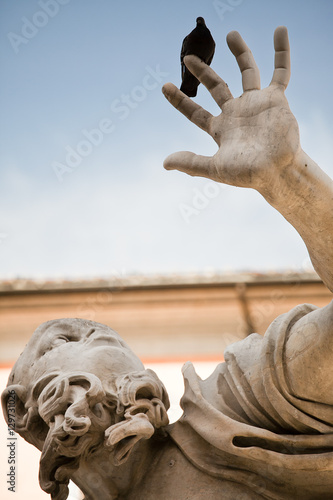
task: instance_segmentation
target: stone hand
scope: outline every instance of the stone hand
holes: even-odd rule
[[[289,108],[284,92],[290,77],[290,53],[287,29],[279,26],[275,32],[274,38],[275,52],[275,68],[272,80],[268,87],[260,90],[260,73],[251,52],[237,31],[227,35],[227,42],[241,70],[244,93],[238,99],[233,97],[226,83],[208,66],[196,56],[186,56],[185,63],[188,68],[207,88],[223,112],[218,116],[214,116],[190,99],[172,84],[168,83],[163,86],[163,93],[172,105],[199,127],[211,135],[220,148],[213,157],[200,156],[186,151],[170,154],[163,164],[167,170],[176,169],[197,176],[201,176],[232,185],[259,189],[270,184],[277,173],[275,169],[283,170],[285,166],[291,163],[293,157],[300,149],[300,143],[297,123]]]
[[[187,67],[207,88],[223,112],[218,116],[212,115],[184,94],[171,83],[164,84],[163,91],[170,103],[195,124],[211,135],[220,148],[213,157],[200,156],[186,151],[174,153],[167,157],[164,163],[166,170],[176,169],[194,176],[200,176],[231,185],[254,188],[297,230],[306,245],[315,269],[329,289],[333,292],[333,182],[301,148],[297,122],[290,109],[284,93],[290,78],[290,53],[287,29],[279,26],[274,33],[275,59],[275,67],[271,83],[267,88],[260,89],[260,75],[251,51],[237,32],[228,33],[227,40],[230,49],[235,56],[241,71],[244,92],[240,97],[234,98],[225,82],[208,66],[194,55],[187,55],[184,60]]]

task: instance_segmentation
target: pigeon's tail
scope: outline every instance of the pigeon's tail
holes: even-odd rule
[[[189,97],[195,97],[197,94],[197,89],[200,83],[198,79],[186,68],[183,74],[182,84],[181,85],[180,90]]]

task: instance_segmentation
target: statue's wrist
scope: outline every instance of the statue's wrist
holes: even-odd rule
[[[261,185],[258,190],[270,204],[284,215],[298,211],[308,205],[309,198],[310,196],[314,201],[325,183],[318,173],[323,173],[318,166],[301,148],[284,166],[277,165],[270,168],[270,176],[269,180]]]

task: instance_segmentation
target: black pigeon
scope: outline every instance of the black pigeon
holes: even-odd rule
[[[210,30],[206,27],[205,20],[201,17],[196,18],[196,28],[188,35],[184,38],[182,46],[180,60],[181,58],[181,70],[182,82],[180,90],[190,97],[195,97],[197,94],[197,88],[200,83],[198,79],[188,70],[184,63],[184,57],[187,55],[196,55],[207,64],[210,65],[212,61],[215,50],[215,42],[211,35]]]

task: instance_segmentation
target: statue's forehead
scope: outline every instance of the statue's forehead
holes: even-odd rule
[[[95,332],[101,332],[102,335],[111,339],[115,339],[124,347],[128,347],[119,335],[119,334],[106,325],[87,320],[77,319],[62,319],[58,320],[53,320],[40,325],[35,331],[26,347],[25,352],[31,356],[32,351],[37,359],[45,349],[48,350],[53,348],[53,341],[58,338],[66,337],[70,341],[78,341],[86,339],[90,335]]]
[[[142,369],[142,364],[119,334],[106,325],[82,319],[62,319],[50,321],[39,326],[34,333],[13,369],[12,378],[17,377],[21,382],[26,377],[33,377],[38,371],[39,377],[42,372],[50,370],[62,370],[73,367],[72,361],[85,371],[94,371],[99,368],[102,363],[112,369],[116,366],[118,371],[120,361],[124,363],[124,359],[131,364],[131,369]],[[100,363],[95,363],[94,359],[98,355]],[[110,360],[111,353],[112,348],[112,364]]]
[[[57,320],[53,320],[45,323],[41,325],[35,331],[33,335],[33,339],[38,341],[40,339],[46,336],[49,337],[56,336],[60,333],[67,333],[75,335],[79,337],[83,337],[95,330],[103,331],[103,333],[120,339],[119,334],[107,326],[102,324],[87,320],[75,319],[61,319]]]

